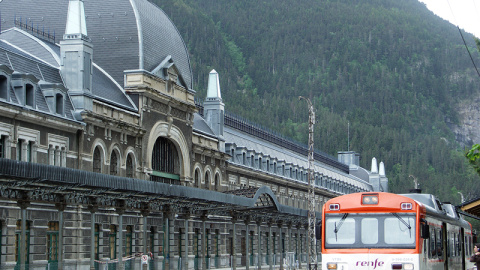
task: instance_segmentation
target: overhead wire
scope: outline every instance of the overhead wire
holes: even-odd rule
[[[467,45],[464,37],[460,28],[459,27],[458,22],[456,19],[455,15],[451,6],[449,0],[446,0],[451,12],[456,25],[462,39],[465,47],[468,53],[472,63],[475,68],[476,71],[479,77],[480,77],[480,73],[474,61],[471,53]]]

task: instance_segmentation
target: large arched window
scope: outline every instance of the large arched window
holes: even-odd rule
[[[100,173],[102,172],[102,163],[101,152],[99,147],[96,147],[94,151],[93,158],[93,172]]]
[[[132,154],[128,154],[126,160],[126,177],[131,178],[135,178],[134,172],[134,168]]]
[[[174,145],[171,141],[166,138],[160,137],[156,141],[153,149],[152,158],[152,180],[174,184],[179,184],[180,176],[179,177],[180,165],[179,159]]]
[[[118,175],[118,160],[116,151],[112,151],[110,159],[110,174],[113,175]]]

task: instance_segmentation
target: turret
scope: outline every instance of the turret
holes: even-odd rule
[[[92,98],[92,74],[93,46],[87,34],[86,21],[85,17],[84,4],[82,0],[69,0],[67,19],[65,33],[61,42],[60,40],[61,72],[75,109],[77,119],[82,111],[91,111],[93,107]]]
[[[213,69],[209,74],[208,86],[207,91],[207,95],[206,99],[204,103],[204,117],[207,123],[213,131],[219,140],[219,149],[224,152],[225,148],[225,142],[223,134],[224,130],[224,104],[222,101],[220,88],[219,77],[218,73]]]

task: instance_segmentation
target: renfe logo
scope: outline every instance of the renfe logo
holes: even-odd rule
[[[356,262],[356,266],[373,266],[373,270],[374,268],[375,270],[378,265],[380,267],[384,265],[384,262],[382,261],[378,261],[378,257],[375,261],[358,261]]]

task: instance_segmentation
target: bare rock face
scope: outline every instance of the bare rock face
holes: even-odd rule
[[[459,124],[449,123],[450,127],[456,136],[456,140],[460,145],[468,148],[472,146],[473,144],[480,143],[480,96],[460,102],[458,105],[457,110],[459,118]]]

